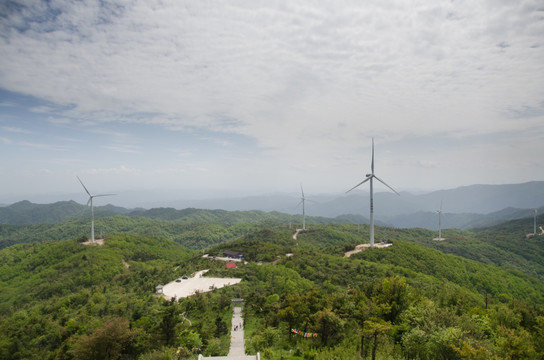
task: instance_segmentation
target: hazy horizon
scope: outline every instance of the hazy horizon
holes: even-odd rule
[[[99,198],[96,202],[97,206],[102,206],[108,204],[117,205],[117,202],[126,203],[126,197],[138,199],[139,194],[143,195],[143,200],[129,200],[133,203],[165,203],[186,200],[197,201],[215,199],[226,199],[250,197],[275,196],[291,196],[295,198],[300,198],[300,191],[283,192],[279,191],[269,192],[254,192],[246,193],[242,190],[226,192],[218,189],[199,190],[167,189],[138,189],[125,192],[112,189],[108,191],[94,192],[90,189],[92,193],[116,193],[111,197]],[[0,204],[7,205],[26,200],[39,204],[45,204],[60,201],[67,201],[72,200],[82,204],[87,203],[88,197],[83,188],[80,192],[37,193],[19,194],[1,197]],[[344,196],[345,192],[318,192],[316,193],[311,193],[311,196],[318,197]],[[441,190],[441,189],[424,190],[420,189],[400,189],[399,192],[408,192],[412,194],[423,194]],[[355,192],[355,194],[368,194],[368,189],[362,189],[361,192]],[[375,191],[378,193],[383,191]]]
[[[372,137],[375,141],[375,174],[398,191],[405,189],[448,189],[475,184],[510,184],[544,179],[544,23],[539,1],[507,2],[420,1],[415,3],[291,2],[282,5],[266,2],[240,1],[235,3],[173,2],[83,2],[67,1],[9,2],[0,4],[0,155],[0,202],[19,194],[82,194],[74,201],[87,201],[77,175],[94,194],[183,188],[194,195],[213,190],[227,194],[298,193],[301,182],[308,193],[341,193],[362,181],[370,170]],[[376,192],[387,189],[376,183]]]
[[[210,189],[199,191],[188,189],[147,189],[133,190],[124,192],[116,190],[96,192],[89,188],[93,195],[106,193],[115,195],[96,198],[94,204],[96,206],[114,205],[129,209],[134,208],[173,207],[179,209],[190,207],[194,207],[194,204],[219,203],[223,201],[245,199],[277,198],[280,202],[288,198],[293,198],[292,211],[287,212],[298,212],[296,205],[300,200],[301,195],[299,187],[298,191],[286,192],[253,192],[235,191],[227,192],[217,189]],[[25,200],[38,204],[49,204],[62,201],[74,201],[81,204],[87,204],[88,196],[82,187],[80,192],[71,192],[22,194],[10,196],[0,197],[0,206],[8,206]],[[309,192],[305,188],[305,197],[317,204],[315,200],[327,201],[353,195],[357,195],[365,197],[369,197],[369,189],[363,186],[348,194],[344,191],[330,192]],[[452,188],[436,189],[399,189],[398,192],[415,196],[423,195],[452,190],[473,186],[484,186],[521,185],[540,181],[535,180],[523,183],[509,184],[474,184]],[[375,195],[384,194],[393,194],[389,189],[381,189],[375,190]],[[269,209],[273,209],[275,204],[268,204]],[[183,206],[184,202],[190,205]],[[312,203],[306,205],[311,207]],[[367,207],[365,202],[363,208]]]

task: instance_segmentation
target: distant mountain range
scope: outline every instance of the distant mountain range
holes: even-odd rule
[[[475,185],[417,195],[402,191],[401,196],[386,192],[375,193],[375,212],[377,223],[402,228],[418,227],[436,230],[438,218],[436,212],[442,204],[442,228],[457,228],[461,229],[490,226],[509,220],[533,216],[535,208],[539,208],[539,213],[543,213],[544,197],[544,180],[519,184],[497,185]],[[279,194],[274,195],[202,200],[182,200],[165,203],[166,207],[149,209],[128,209],[111,205],[95,207],[95,216],[102,217],[118,214],[175,220],[194,213],[198,209],[219,209],[225,211],[246,211],[257,210],[265,212],[278,212],[292,215],[301,213],[301,208],[296,206],[301,200],[294,196]],[[50,204],[34,204],[28,201],[22,201],[0,208],[0,224],[18,224],[60,222],[68,219],[87,216],[89,212],[87,207],[74,201],[63,201]],[[322,217],[315,222],[323,223],[325,218],[330,218],[332,222],[368,222],[369,204],[368,192],[361,191],[357,194],[338,196],[305,194],[312,202],[306,202],[306,214],[310,217]],[[276,213],[269,219],[290,221],[291,217],[279,217]],[[211,211],[204,218],[210,218]],[[188,210],[176,210],[183,208]]]
[[[375,192],[375,213],[377,217],[390,217],[424,211],[433,212],[439,209],[442,201],[444,212],[455,213],[468,213],[485,214],[498,211],[508,207],[526,209],[544,206],[544,180],[519,184],[497,185],[474,185],[445,190],[441,190],[419,195],[403,192],[398,196],[391,192]],[[177,208],[189,207],[210,209],[278,211],[288,213],[298,213],[301,209],[296,207],[300,200],[297,196],[281,194],[273,195],[218,199],[171,201],[166,206]],[[307,213],[311,215],[333,217],[344,214],[362,214],[368,217],[369,200],[368,189],[361,189],[349,195],[313,195],[309,193],[304,194],[314,202],[306,202]]]

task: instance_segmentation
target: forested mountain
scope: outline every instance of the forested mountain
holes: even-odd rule
[[[0,207],[0,224],[13,224],[17,225],[26,224],[51,223],[61,222],[66,220],[90,216],[90,212],[89,207],[78,203],[74,201],[62,201],[50,204],[37,204],[24,200],[5,207]],[[110,216],[118,214],[127,214],[129,210],[111,205],[107,205],[94,208],[96,217],[101,217]]]
[[[15,245],[0,250],[0,359],[176,359],[176,350],[194,360],[199,352],[209,355],[227,354],[229,339],[230,298],[245,298],[244,312],[247,352],[260,352],[263,359],[353,359],[375,355],[380,359],[540,359],[544,353],[544,236],[525,237],[531,217],[475,231],[444,230],[445,242],[433,242],[434,232],[422,229],[376,228],[376,239],[392,242],[392,247],[367,250],[345,259],[343,252],[368,239],[368,227],[349,224],[314,224],[293,239],[293,230],[281,223],[221,224],[184,222],[117,215],[100,219],[102,225],[126,234],[108,234],[104,246],[84,246],[68,234],[86,223],[71,220],[57,225],[57,239]],[[157,285],[208,267],[211,275],[243,278],[239,285],[170,302],[153,295]],[[228,270],[222,262],[206,260],[182,244],[217,255],[228,249],[243,252],[246,262]],[[6,225],[38,234],[46,232],[40,225]],[[49,237],[53,239],[56,233],[49,229]],[[138,230],[149,235],[137,235]]]
[[[276,212],[251,211],[238,211],[212,210],[188,208],[180,210],[172,208],[137,209],[133,210],[108,205],[100,207],[95,207],[95,218],[108,217],[116,214],[120,214],[132,217],[143,217],[152,219],[171,220],[186,222],[211,222],[231,225],[236,224],[261,222],[266,221],[280,222],[286,224],[302,224],[302,216]],[[56,223],[71,219],[84,219],[90,216],[90,210],[85,206],[72,201],[49,204],[33,204],[27,201],[22,201],[0,209],[0,224],[11,224],[20,225],[27,224]],[[459,214],[444,212],[442,216],[442,228],[448,228],[467,229],[481,227],[487,227],[507,221],[531,216],[535,213],[533,209],[506,208],[500,211],[488,214],[463,213]],[[386,216],[376,220],[377,224],[403,228],[410,228],[417,227],[429,229],[438,229],[438,216],[436,212],[418,212],[416,213],[399,215],[390,217]],[[352,214],[345,214],[332,218],[308,216],[307,222],[317,224],[368,224],[368,219],[362,215]],[[544,208],[537,209],[539,214],[544,213]]]
[[[117,233],[138,234],[144,234],[166,238],[185,245],[193,249],[201,249],[220,242],[232,240],[241,235],[259,226],[258,223],[229,225],[213,223],[195,223],[179,221],[172,221],[139,217],[131,217],[120,215],[102,218],[95,218],[95,231],[97,237],[106,236]],[[48,224],[12,225],[0,225],[0,249],[19,243],[39,242],[53,240],[60,240],[83,237],[88,237],[90,233],[90,223],[89,218],[69,220],[61,223]]]
[[[230,225],[244,223],[253,223],[267,221],[281,222],[287,224],[294,222],[302,222],[302,216],[275,212],[277,211],[267,212],[257,210],[245,211],[227,211],[219,209],[213,210],[189,208],[180,210],[172,208],[135,209],[131,210],[110,205],[94,207],[95,218],[107,217],[115,215],[125,215],[131,217],[139,217],[164,220],[174,220],[195,223],[206,223],[210,222]],[[71,201],[59,202],[51,204],[34,204],[27,201],[22,201],[6,207],[0,207],[0,224],[20,225],[25,224],[56,223],[72,219],[90,217],[90,207]],[[347,223],[355,219],[369,222],[364,217],[354,216],[349,219],[345,216],[340,216],[336,218],[309,217],[313,223]]]
[[[544,206],[544,180],[517,184],[489,185],[473,185],[434,191],[422,194],[414,194],[403,190],[400,197],[380,185],[375,188],[376,212],[377,217],[388,216],[394,216],[419,212],[430,212],[438,210],[440,203],[444,202],[444,211],[451,213],[470,213],[485,214],[498,211],[510,207],[525,209]],[[246,210],[278,211],[286,213],[296,213],[295,205],[300,201],[300,193],[295,194],[272,194],[257,196],[196,200],[184,198],[179,200],[163,201],[160,206],[167,206],[177,208],[189,208],[222,209],[231,211]],[[308,215],[317,216],[334,217],[344,214],[358,214],[368,212],[368,188],[363,188],[347,195],[343,193],[348,189],[339,189],[338,193],[332,194],[319,194],[305,186],[306,197],[314,201],[306,203]],[[152,206],[157,208],[157,202]],[[396,187],[395,183],[390,185]]]
[[[295,223],[302,223],[302,215],[292,215],[274,211],[270,212],[266,212],[257,210],[247,211],[228,211],[218,209],[214,210],[198,209],[190,208],[179,210],[172,208],[155,208],[148,210],[138,210],[130,212],[128,215],[133,217],[137,216],[154,219],[173,220],[195,223],[219,223],[228,225],[248,223],[258,223],[268,221],[286,224]],[[308,220],[317,224],[340,223],[349,223],[351,220],[340,216],[336,218],[312,217],[307,217]]]
[[[505,208],[503,210],[487,214],[463,213],[457,213],[443,212],[441,216],[441,222],[442,228],[470,229],[477,228],[488,227],[502,223],[507,221],[529,217],[534,215],[534,209]],[[417,227],[429,229],[438,229],[438,213],[435,211],[431,212],[420,212],[389,217],[384,217],[385,222],[395,227],[404,228],[410,228]],[[544,208],[540,206],[537,213],[542,213]]]
[[[293,228],[300,227],[302,222],[302,216],[277,213],[266,213],[258,211],[236,212],[228,212],[220,210],[206,210],[188,209],[184,210],[166,209],[152,209],[141,214],[147,216],[132,216],[118,215],[106,217],[95,217],[95,231],[97,236],[105,236],[114,233],[147,234],[167,238],[193,249],[201,249],[220,242],[229,241],[249,232],[263,227],[284,228]],[[19,243],[24,243],[75,238],[82,236],[88,236],[90,232],[90,218],[84,217],[57,223],[47,223],[20,225],[0,225],[0,249]],[[313,217],[306,217],[307,221],[316,224],[320,223],[324,224],[333,223],[344,224],[349,223],[351,218],[344,218],[332,219]],[[173,220],[162,220],[163,217]]]
[[[376,192],[375,197],[375,219],[379,224],[404,228],[420,227],[430,229],[436,229],[438,224],[436,211],[443,205],[443,228],[468,229],[478,227],[486,227],[510,220],[531,216],[534,208],[544,209],[544,181],[521,184],[499,185],[476,185],[418,195],[402,192],[401,196],[386,192]],[[197,201],[170,202],[170,205],[184,209],[180,210],[173,207],[160,207],[149,209],[128,209],[111,205],[95,206],[95,217],[111,216],[117,214],[167,220],[182,220],[190,222],[209,221],[231,224],[240,223],[269,221],[289,223],[301,222],[300,208],[295,208],[300,198],[278,194],[269,196]],[[313,217],[313,223],[368,223],[368,192],[361,191],[356,194],[345,196],[317,195],[311,199],[315,202],[306,202],[306,214]],[[33,204],[27,201],[23,201],[4,207],[0,207],[0,224],[27,224],[50,223],[90,216],[90,209],[73,201],[67,201],[50,204]]]

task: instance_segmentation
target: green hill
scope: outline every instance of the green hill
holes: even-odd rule
[[[242,240],[217,246],[211,252],[220,252],[225,249],[241,251],[246,259],[252,261],[275,261],[257,268],[237,269],[248,281],[265,272],[267,281],[257,281],[248,288],[246,311],[256,319],[250,343],[253,348],[272,357],[282,353],[281,348],[294,349],[303,358],[325,358],[353,359],[362,351],[369,356],[374,343],[374,334],[379,335],[377,345],[379,358],[396,358],[447,359],[508,357],[537,358],[537,351],[544,351],[539,343],[542,339],[544,282],[519,272],[450,255],[401,240],[393,240],[394,246],[384,249],[371,249],[348,258],[341,257],[341,228],[332,232],[315,230],[294,241],[289,233],[270,231],[247,235]],[[320,333],[316,341],[288,335],[290,327]],[[328,238],[331,245],[317,248],[306,243],[313,234],[322,240]],[[279,280],[278,275],[296,273],[300,280]],[[346,233],[345,240],[350,241],[353,234]],[[293,253],[287,258],[282,251]]]
[[[179,210],[172,208],[165,208],[139,209],[131,210],[110,205],[94,206],[95,218],[109,217],[117,215],[125,215],[131,217],[197,223],[218,223],[228,225],[252,223],[260,223],[266,221],[278,222],[286,224],[293,223],[302,223],[302,216],[282,213],[276,211],[266,212],[257,210],[245,211],[229,211],[217,209],[213,210],[189,208]],[[25,200],[5,207],[0,207],[0,224],[9,225],[41,224],[46,223],[52,224],[74,219],[83,219],[90,218],[90,207],[71,201],[63,201],[50,204],[35,204]],[[340,216],[336,218],[314,217],[307,217],[308,221],[318,224],[339,223],[349,223],[357,219],[362,220],[360,216]]]
[[[302,216],[284,214],[276,212],[246,211],[234,211],[190,209],[178,210],[170,208],[157,208],[149,210],[136,211],[127,215],[99,216],[95,217],[95,232],[97,236],[115,233],[147,234],[168,238],[194,249],[202,249],[219,242],[232,240],[246,233],[263,227],[284,228],[294,228],[302,223]],[[89,234],[90,222],[89,218],[80,216],[59,222],[34,223],[21,225],[7,224],[0,224],[0,249],[14,244],[53,240],[67,239],[82,236]],[[316,224],[327,224],[334,223],[343,224],[351,222],[344,218],[333,219],[314,217],[307,217],[307,221]]]
[[[392,231],[398,233],[400,237],[421,245],[439,250],[443,252],[456,255],[488,264],[492,264],[503,268],[514,269],[544,281],[544,236],[538,236],[527,238],[527,233],[532,230],[533,218],[526,218],[506,222],[492,227],[467,231],[448,229],[443,231],[443,235],[448,240],[441,242],[431,240],[436,234],[432,232],[421,231],[425,236],[413,238],[405,235],[412,233],[412,229],[400,229]]]
[[[5,207],[0,207],[0,224],[10,224],[14,225],[48,223],[56,223],[77,218],[90,217],[90,211],[88,206],[82,205],[73,201],[62,201],[50,204],[35,204],[25,200],[13,204]],[[110,216],[120,214],[128,213],[128,210],[120,207],[116,207],[112,205],[107,205],[100,207],[95,207],[95,216],[98,217]]]
[[[231,297],[245,298],[246,349],[251,353],[260,352],[264,359],[352,359],[375,352],[378,358],[441,359],[517,358],[536,359],[544,356],[544,313],[543,248],[540,238],[525,239],[524,232],[528,219],[515,221],[476,231],[445,230],[445,242],[433,241],[434,232],[421,229],[376,229],[376,239],[391,241],[393,246],[382,249],[372,249],[344,258],[344,251],[368,240],[368,227],[344,224],[313,225],[295,239],[287,224],[272,221],[228,224],[118,216],[99,218],[97,226],[108,230],[104,246],[82,246],[77,238],[88,230],[84,220],[70,220],[59,224],[3,225],[2,238],[16,235],[32,243],[16,244],[0,250],[0,359],[90,359],[94,358],[155,359],[174,359],[178,347],[194,360],[199,349],[206,355],[224,355],[228,350],[228,325]],[[168,303],[154,294],[155,286],[208,267],[211,275],[243,278],[239,285]],[[227,249],[243,252],[245,262],[234,269],[227,269],[223,262],[204,259],[201,254],[221,255]],[[103,343],[115,345],[113,353],[97,355]],[[237,214],[224,214],[224,218]]]
[[[191,251],[169,240],[146,236],[124,235],[111,235],[103,246],[84,246],[75,240],[16,245],[0,251],[0,359],[119,359],[156,358],[157,354],[173,355],[181,340],[189,348],[206,346],[205,350],[215,354],[226,354],[228,347],[226,321],[230,315],[230,297],[223,292],[193,297],[190,303],[182,306],[176,302],[169,302],[155,295],[155,287],[211,265],[212,269],[221,264],[209,264]]]
[[[122,215],[113,216],[95,219],[95,232],[97,237],[102,235],[107,237],[111,234],[125,233],[130,234],[144,234],[171,239],[189,248],[196,249],[202,249],[223,241],[230,241],[243,234],[261,227],[262,223],[243,223],[230,225],[221,223],[191,222],[180,220],[166,220],[141,217],[130,217]],[[84,236],[88,236],[90,232],[89,219],[73,219],[58,223],[50,223],[19,225],[0,225],[0,249],[16,244],[21,243],[62,240]]]

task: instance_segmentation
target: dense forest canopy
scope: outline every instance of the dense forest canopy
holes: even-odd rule
[[[107,229],[104,246],[83,246],[89,223],[82,220],[69,220],[55,224],[1,225],[0,240],[5,246],[0,252],[0,358],[13,359],[173,359],[179,356],[196,359],[199,352],[205,355],[224,355],[228,352],[232,298],[243,298],[247,353],[260,352],[263,359],[347,359],[364,358],[395,359],[536,359],[544,357],[544,237],[525,238],[529,218],[474,231],[444,230],[445,242],[433,241],[434,232],[422,229],[376,228],[376,239],[394,244],[384,249],[369,249],[346,258],[343,253],[368,240],[368,225],[309,223],[309,229],[293,237],[294,229],[282,222],[188,222],[118,215],[98,219],[97,226]],[[209,268],[208,275],[243,278],[238,285],[169,302],[155,294],[155,286]],[[202,254],[221,255],[226,249],[244,253],[244,261],[232,270],[222,262],[203,258]]]

